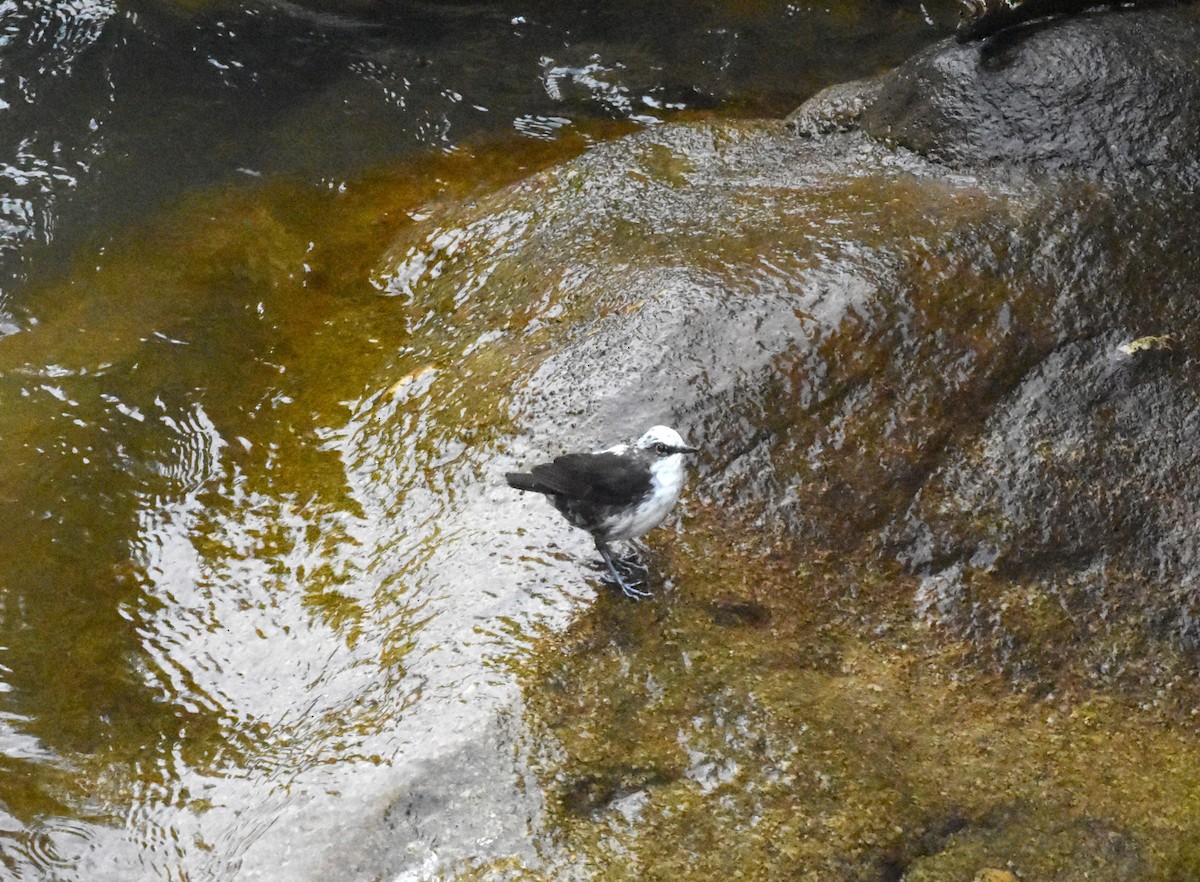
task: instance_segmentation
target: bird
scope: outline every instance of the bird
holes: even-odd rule
[[[650,531],[664,520],[677,502],[684,483],[685,456],[699,451],[686,443],[677,431],[667,426],[658,425],[648,429],[634,444],[620,444],[592,453],[570,453],[556,457],[552,462],[535,465],[527,472],[507,472],[506,482],[515,489],[545,494],[568,522],[592,535],[598,550],[616,584],[627,597],[637,599],[652,596],[624,579],[616,566],[610,542],[634,540]]]

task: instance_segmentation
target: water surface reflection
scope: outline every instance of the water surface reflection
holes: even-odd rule
[[[6,295],[12,298],[12,282],[55,268],[83,240],[103,240],[189,189],[240,176],[295,175],[309,184],[335,186],[377,163],[425,149],[454,150],[472,137],[510,133],[544,139],[586,118],[660,120],[685,111],[722,109],[779,116],[824,83],[875,71],[897,61],[940,32],[923,4],[869,0],[834,8],[788,4],[685,3],[570,5],[552,3],[340,4],[243,3],[173,4],[141,0],[121,5],[83,1],[69,4],[8,3],[0,7],[0,181],[0,258]],[[23,305],[0,302],[0,316]]]

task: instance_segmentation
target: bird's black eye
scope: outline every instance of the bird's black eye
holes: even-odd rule
[[[654,449],[657,454],[662,455],[666,455],[670,452],[670,448],[666,444],[659,442],[654,445]]]

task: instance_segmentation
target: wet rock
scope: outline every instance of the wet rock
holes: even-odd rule
[[[878,99],[882,87],[883,77],[874,77],[829,86],[815,95],[785,118],[785,127],[802,136],[811,137],[838,132],[845,132],[857,128],[866,109]]]
[[[699,555],[721,555],[730,538],[753,533],[786,562],[896,560],[918,580],[905,610],[965,638],[1029,682],[1052,683],[1066,669],[1168,676],[1128,662],[1140,639],[1197,652],[1195,601],[1188,586],[1200,580],[1187,537],[1200,509],[1187,478],[1195,458],[1196,369],[1186,342],[1200,333],[1198,228],[1187,195],[1118,181],[1081,186],[1073,179],[978,172],[947,177],[944,168],[852,133],[805,140],[746,123],[664,127],[613,143],[474,205],[434,214],[396,249],[413,265],[431,269],[405,289],[447,322],[496,323],[476,357],[489,366],[516,364],[507,413],[528,437],[583,448],[635,436],[651,423],[674,423],[705,448],[687,498],[718,516],[720,531]],[[1118,347],[1146,336],[1140,329],[1169,329],[1179,340],[1162,358],[1113,359]],[[469,297],[479,265],[488,266],[489,303]],[[453,232],[459,245],[452,258],[423,252]],[[831,608],[854,609],[872,594],[841,591]],[[896,591],[894,578],[871,582]],[[497,250],[489,236],[507,230]]]
[[[956,30],[956,38],[961,42],[984,38],[1021,24],[1047,17],[1076,14],[1103,6],[1110,8],[1118,4],[1099,4],[1090,0],[964,0]],[[1158,5],[1153,2],[1142,2],[1141,6]]]
[[[1110,359],[1110,337],[1067,344],[1049,355],[994,412],[982,434],[954,452],[925,484],[910,514],[911,563],[932,573],[923,584],[924,604],[965,632],[995,640],[1008,667],[1033,672],[1045,670],[1045,650],[1060,658],[1072,646],[1085,647],[1084,676],[1106,678],[1151,674],[1157,665],[1153,658],[1140,659],[1130,639],[1159,638],[1190,653],[1200,648],[1197,624],[1196,560],[1191,526],[1200,515],[1200,496],[1190,478],[1200,403],[1195,396],[1196,366],[1192,360],[1128,366]]]
[[[489,719],[458,744],[447,744],[445,750],[414,763],[415,768],[393,778],[395,791],[367,800],[363,811],[344,823],[354,831],[334,841],[312,841],[314,878],[402,878],[402,871],[418,866],[422,875],[430,875],[434,869],[475,859],[481,843],[524,862],[534,860],[534,851],[527,832],[538,825],[543,809],[541,791],[526,786],[520,770],[513,767],[513,756],[522,734],[520,723],[504,712]],[[260,878],[272,879],[269,865]],[[299,823],[312,820],[300,816]]]
[[[545,649],[528,681],[536,723],[561,750],[542,770],[571,849],[590,856],[634,852],[647,872],[726,879],[732,867],[769,865],[781,879],[807,872],[845,881],[890,868],[911,880],[969,879],[982,867],[1010,866],[1032,878],[1081,878],[1106,862],[1119,880],[1163,867],[1136,818],[1165,807],[1175,820],[1170,842],[1190,841],[1192,808],[1176,790],[1129,807],[1123,793],[1086,770],[1110,767],[1115,710],[1095,733],[1080,722],[1065,736],[1047,706],[1061,690],[1119,685],[1143,699],[1172,682],[1185,692],[1200,655],[1194,530],[1200,498],[1188,485],[1200,458],[1196,363],[1187,343],[1200,333],[1200,222],[1186,188],[1147,185],[1121,149],[1091,165],[1079,140],[1052,154],[1034,130],[1028,151],[994,169],[987,132],[951,137],[933,110],[911,123],[937,148],[915,153],[855,130],[795,139],[764,123],[716,123],[660,127],[595,148],[579,159],[474,202],[437,205],[396,243],[392,293],[421,322],[482,340],[439,384],[469,372],[500,413],[480,484],[537,446],[592,447],[635,436],[651,423],[673,423],[705,449],[681,508],[682,530],[652,533],[672,589],[659,609],[622,607],[600,602],[579,615],[586,626]],[[564,537],[550,511],[506,508],[523,531],[497,552],[520,561],[530,582],[570,592],[593,577],[570,559],[591,554],[585,536]],[[996,810],[1045,798],[1047,773],[1069,787],[1087,778],[1086,816],[1076,804]],[[1162,330],[1178,336],[1170,357],[1115,359],[1118,347]],[[1064,85],[1046,91],[1045,132],[1081,109]],[[1134,114],[1116,145],[1158,144],[1159,123]],[[1179,180],[1191,162],[1167,145],[1150,166]],[[1181,70],[1193,49],[1169,43],[1154,72]],[[1174,740],[1155,754],[1160,784],[1177,774]],[[1082,21],[1110,36],[1150,13]],[[987,672],[999,668],[1030,689],[1018,699]],[[932,686],[920,678],[942,651],[954,657]],[[651,817],[655,842],[618,820]],[[758,615],[770,608],[771,642],[751,628]],[[1139,787],[1142,768],[1122,766],[1122,787]],[[877,107],[897,95],[903,70],[887,81]],[[715,829],[734,844],[716,855],[707,846]],[[991,68],[997,82],[1027,69]]]
[[[1194,74],[1200,55],[1200,12],[1195,5],[1169,9],[1145,9],[1053,19],[1000,34],[990,40],[963,45],[946,40],[915,56],[887,75],[878,99],[863,112],[863,128],[874,136],[958,167],[1005,166],[1051,171],[1070,170],[1100,177],[1167,177],[1189,187],[1200,182],[1196,136],[1200,128],[1200,86]]]

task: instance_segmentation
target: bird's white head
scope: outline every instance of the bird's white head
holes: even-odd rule
[[[655,426],[647,431],[635,444],[632,452],[649,467],[651,482],[651,493],[638,506],[625,532],[630,537],[644,534],[663,520],[674,506],[681,492],[685,477],[685,455],[697,452],[697,448],[688,445],[675,430],[665,426]]]
[[[651,428],[643,434],[635,444],[636,448],[647,452],[657,457],[663,458],[677,455],[697,452],[697,448],[687,445],[679,434],[672,428],[659,425]]]

